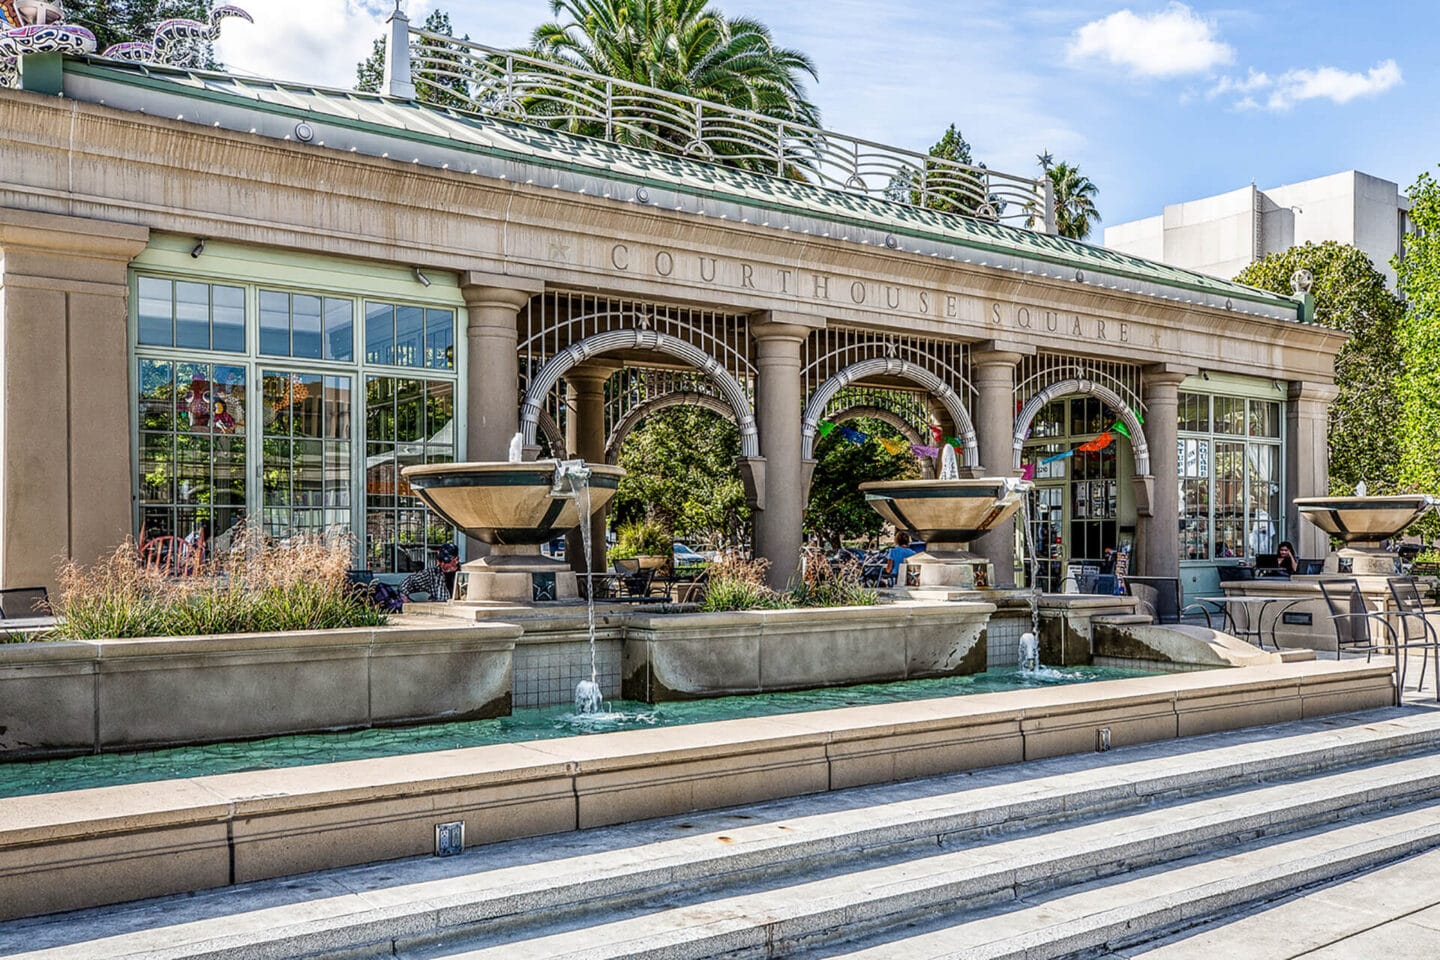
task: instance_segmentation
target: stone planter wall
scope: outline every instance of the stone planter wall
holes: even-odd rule
[[[511,712],[512,654],[521,629],[507,624],[400,625],[347,630],[0,645],[0,758],[14,759],[241,739],[310,731],[503,716]]]
[[[622,688],[625,698],[650,702],[979,673],[987,668],[984,627],[995,605],[978,601],[935,604],[901,603],[864,607],[742,611],[719,614],[648,615],[638,611],[627,619]]]

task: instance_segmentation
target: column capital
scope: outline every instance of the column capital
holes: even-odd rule
[[[1143,390],[1148,393],[1150,386],[1165,387],[1178,387],[1186,378],[1199,374],[1199,368],[1195,366],[1166,362],[1147,365],[1142,368],[1143,378]]]
[[[563,374],[563,379],[580,393],[587,388],[592,391],[603,389],[603,386],[615,372],[621,369],[621,364],[614,361],[591,359],[570,369]]]
[[[1340,389],[1333,383],[1302,381],[1297,381],[1288,383],[1287,392],[1287,398],[1292,401],[1309,401],[1329,405],[1338,395]]]
[[[481,306],[510,307],[517,311],[525,306],[532,297],[545,291],[544,281],[471,271],[460,274],[460,289],[467,306]]]
[[[973,366],[1016,366],[1025,358],[1037,354],[1037,348],[1032,344],[1028,344],[1017,341],[999,340],[979,341],[971,345],[970,359]]]
[[[751,335],[758,341],[775,340],[792,340],[798,343],[804,341],[812,331],[826,328],[826,320],[823,316],[785,311],[760,311],[751,314],[749,327]]]
[[[147,227],[117,222],[41,213],[11,208],[0,208],[0,247],[8,250],[22,248],[36,252],[65,254],[84,259],[110,259],[128,262],[144,249],[151,233]]]

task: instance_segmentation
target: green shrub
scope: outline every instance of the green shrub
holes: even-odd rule
[[[46,639],[71,640],[290,631],[384,625],[387,617],[356,594],[345,577],[353,554],[352,538],[297,535],[280,544],[252,531],[235,536],[233,549],[212,559],[196,576],[175,577],[162,567],[146,565],[133,541],[121,545],[112,555],[87,568],[70,561],[59,570],[60,589],[53,605],[59,622]]]
[[[673,554],[673,537],[671,531],[653,517],[622,524],[616,530],[616,545],[610,549],[608,556],[611,561],[632,558],[639,556],[662,556],[668,558]]]

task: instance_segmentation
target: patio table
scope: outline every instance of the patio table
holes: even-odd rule
[[[1276,635],[1275,626],[1286,611],[1295,605],[1314,601],[1315,597],[1234,594],[1216,597],[1197,597],[1193,602],[1212,604],[1224,612],[1227,629],[1234,635],[1254,642],[1258,648],[1263,649],[1264,623],[1265,614],[1273,604],[1285,604],[1271,620],[1269,633],[1272,645],[1276,650],[1280,649]],[[1237,606],[1244,611],[1245,627],[1241,627],[1233,611]]]

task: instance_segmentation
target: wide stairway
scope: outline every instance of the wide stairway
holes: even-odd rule
[[[0,925],[0,956],[265,958],[387,956],[407,958],[574,958],[830,957],[870,958],[1148,956],[1151,944],[1170,936],[1170,951],[1195,927],[1272,907],[1295,891],[1314,890],[1440,848],[1440,711],[1408,707],[1136,747],[477,848],[457,856],[392,862]],[[1407,893],[1440,903],[1440,884]],[[1196,956],[1263,955],[1205,950]]]

